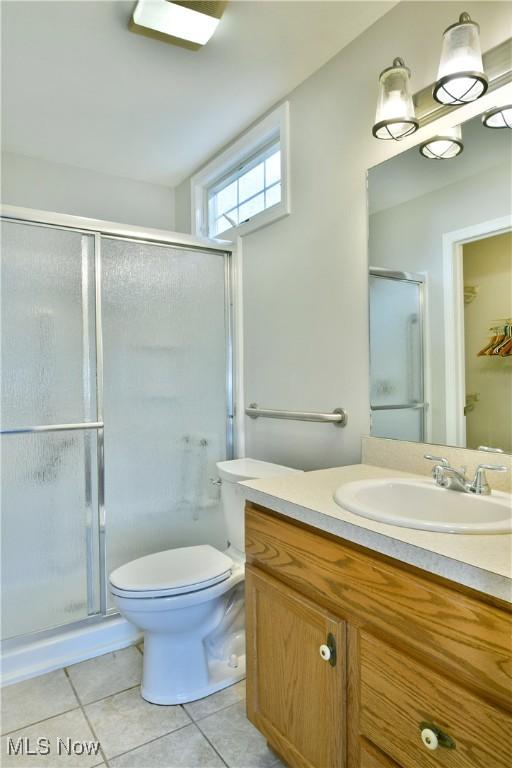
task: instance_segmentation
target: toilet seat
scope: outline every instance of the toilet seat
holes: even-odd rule
[[[165,597],[180,595],[205,589],[225,580],[232,574],[233,562],[231,558],[208,544],[167,550],[142,557],[128,563],[113,571],[110,577],[110,587],[113,594],[121,597],[138,598]]]

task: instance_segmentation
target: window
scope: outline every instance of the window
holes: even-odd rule
[[[224,232],[241,224],[249,222],[254,216],[281,202],[281,160],[280,143],[277,141],[259,151],[254,157],[207,190],[208,202],[208,233],[210,237],[217,237]]]
[[[245,234],[278,219],[289,213],[288,202],[288,106],[286,102],[240,138],[223,153],[211,162],[191,180],[193,217],[192,225],[193,233],[212,238],[231,239],[241,234]]]

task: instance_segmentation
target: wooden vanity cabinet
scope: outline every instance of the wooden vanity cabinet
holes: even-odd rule
[[[511,768],[512,762],[512,621],[511,606],[290,520],[249,502],[246,506],[247,715],[286,763],[293,768]]]

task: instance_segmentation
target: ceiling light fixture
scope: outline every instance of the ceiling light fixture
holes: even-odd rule
[[[428,159],[450,159],[455,157],[463,151],[463,146],[460,126],[455,126],[444,131],[442,135],[438,135],[431,138],[421,144],[419,150],[422,156]]]
[[[215,31],[227,2],[173,2],[169,0],[139,0],[134,10],[130,25],[131,30],[146,35],[192,49],[198,49],[207,43]]]
[[[395,58],[392,66],[381,72],[379,79],[379,94],[375,122],[372,132],[376,138],[387,140],[399,140],[414,133],[420,125],[416,119],[410,86],[410,71],[405,65],[401,58]]]
[[[512,104],[500,107],[496,107],[485,112],[482,117],[482,122],[485,127],[496,129],[507,128],[512,128]]]
[[[479,33],[479,25],[471,19],[468,13],[461,13],[458,22],[448,27],[444,33],[442,50],[437,79],[433,89],[433,98],[441,104],[452,105],[458,105],[472,102],[484,95],[488,87],[488,80],[483,70]]]

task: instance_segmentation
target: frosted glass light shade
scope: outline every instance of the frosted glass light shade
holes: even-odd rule
[[[374,136],[379,139],[392,140],[399,140],[415,132],[420,125],[416,119],[410,86],[410,71],[404,64],[403,59],[397,58],[393,61],[393,66],[386,69],[381,73],[379,80],[379,94],[375,122],[372,131]]]
[[[454,158],[462,152],[463,146],[460,126],[456,126],[448,129],[441,135],[436,136],[421,144],[419,149],[421,154],[428,159],[447,159]]]
[[[512,128],[512,105],[505,105],[507,106],[493,108],[482,115],[482,121],[483,125],[489,128]]]
[[[433,91],[433,98],[441,104],[456,105],[472,102],[485,94],[488,86],[488,80],[483,70],[479,33],[479,25],[470,18],[469,14],[464,13],[459,17],[459,22],[448,27],[444,33],[442,50],[437,79]]]

